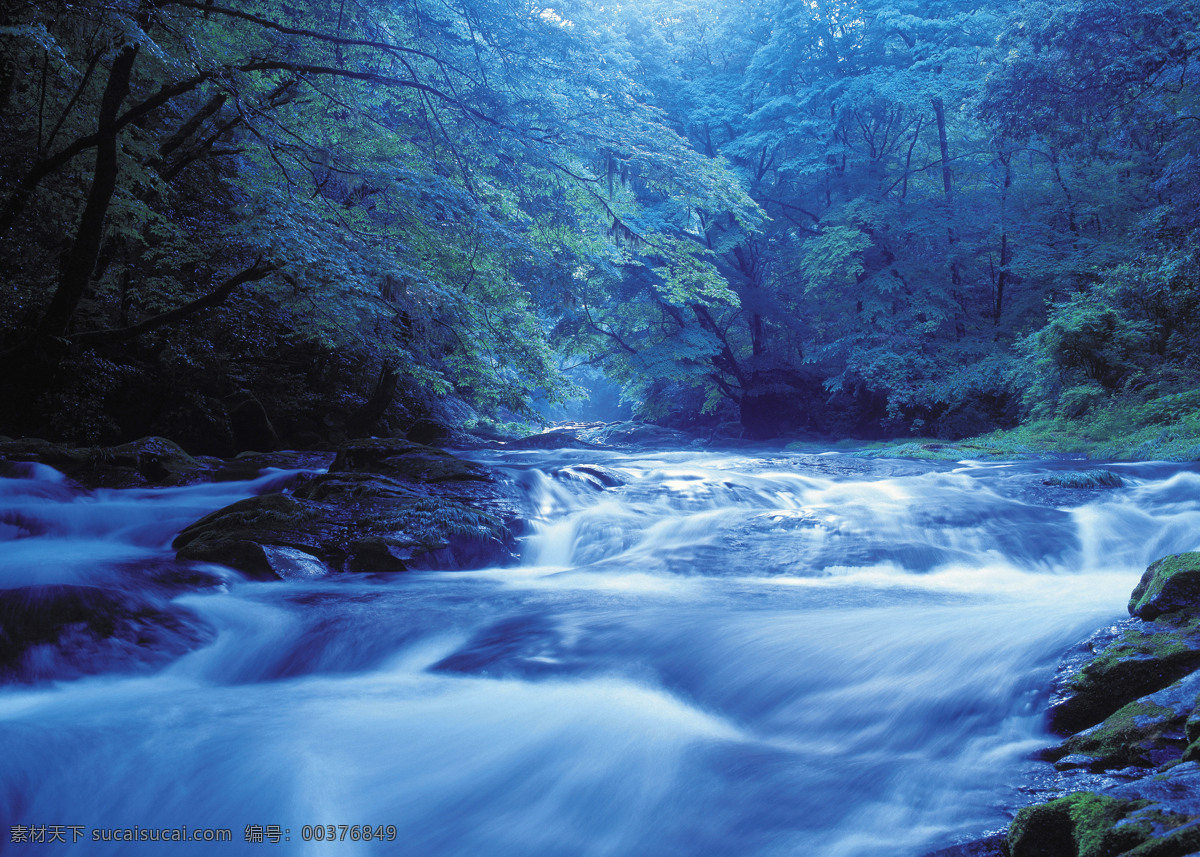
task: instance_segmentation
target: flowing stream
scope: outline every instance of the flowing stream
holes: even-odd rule
[[[396,854],[420,857],[914,856],[1005,825],[1036,750],[1052,742],[1041,726],[1048,682],[1064,649],[1119,617],[1143,567],[1162,554],[1200,548],[1200,474],[1176,465],[1113,465],[1125,487],[1086,491],[1047,487],[1044,480],[1081,464],[930,464],[782,453],[541,451],[479,454],[523,486],[533,516],[518,568],[346,576],[304,582],[248,583],[227,570],[195,568],[213,584],[175,598],[217,630],[215,640],[155,672],[76,677],[0,688],[0,854]],[[0,480],[0,589],[61,582],[131,591],[173,565],[170,538],[187,523],[236,499],[275,487],[286,474],[266,473],[257,480],[170,489],[79,492],[48,468],[30,465],[20,477]],[[176,828],[230,828],[231,843],[93,842],[98,830]],[[15,844],[12,826],[74,826],[75,844]],[[327,825],[369,825],[371,840],[322,841]],[[267,841],[245,841],[259,827]]]

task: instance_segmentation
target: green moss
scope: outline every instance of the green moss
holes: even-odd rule
[[[1180,678],[1188,664],[1200,662],[1200,615],[1189,617],[1163,618],[1149,626],[1150,632],[1137,629],[1129,629],[1092,659],[1069,681],[1070,688],[1077,692],[1098,684],[1127,681],[1131,678],[1130,673],[1151,670],[1158,673],[1182,660]],[[1169,681],[1158,686],[1165,686]],[[1168,670],[1173,673],[1179,670]]]
[[[1126,630],[1068,679],[1066,686],[1067,696],[1051,713],[1051,727],[1060,734],[1068,735],[1099,723],[1124,705],[1142,697],[1162,690],[1200,666],[1200,616],[1177,613],[1160,616],[1152,622],[1144,622]]]
[[[1128,608],[1131,614],[1149,618],[1193,604],[1200,582],[1200,553],[1190,552],[1161,558],[1149,566],[1131,595]],[[1169,586],[1172,590],[1164,600],[1164,591]]]
[[[1151,830],[1150,835],[1143,842],[1123,854],[1122,857],[1184,857],[1200,850],[1200,827],[1194,823],[1196,818],[1172,813],[1165,813],[1158,810],[1134,812],[1135,823],[1140,826],[1148,826]]]
[[[1053,485],[1061,487],[1083,489],[1106,488],[1118,488],[1124,484],[1122,478],[1108,470],[1089,470],[1087,471],[1062,473],[1053,475],[1045,480],[1045,484]]]
[[[1200,739],[1192,741],[1185,750],[1182,756],[1182,761],[1187,762],[1195,761],[1200,762]]]
[[[1151,764],[1150,752],[1168,731],[1179,726],[1181,718],[1171,709],[1143,700],[1138,700],[1124,706],[1106,719],[1097,727],[1072,737],[1062,746],[1067,754],[1080,754],[1090,756],[1100,761],[1105,768],[1117,768],[1131,765],[1146,766]]]
[[[1080,792],[1046,803],[1024,808],[1018,813],[1009,830],[1008,839],[1011,857],[1108,857],[1124,853],[1144,843],[1152,832],[1151,823],[1145,822],[1115,826],[1135,810],[1147,805],[1147,801],[1126,801],[1090,792]]]

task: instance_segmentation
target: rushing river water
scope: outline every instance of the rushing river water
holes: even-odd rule
[[[527,491],[534,517],[518,568],[340,577],[307,582],[251,583],[223,571],[226,583],[176,598],[218,630],[215,641],[150,674],[83,677],[0,689],[0,852],[7,854],[393,854],[417,857],[622,857],[915,855],[1005,825],[1033,752],[1051,741],[1040,725],[1048,681],[1063,649],[1119,616],[1143,566],[1164,553],[1200,548],[1200,475],[1175,465],[1114,465],[1126,486],[1108,491],[1066,491],[1041,484],[1058,464],[958,465],[863,461],[843,456],[699,452],[627,453],[564,451],[488,455]],[[281,477],[176,489],[78,492],[47,468],[30,466],[23,478],[0,479],[0,589],[56,582],[125,588],[137,569],[169,566],[171,537],[196,517],[271,486]],[[230,828],[230,844],[143,844],[91,842],[95,829]],[[86,838],[76,844],[20,844],[9,830],[70,825]],[[320,825],[371,825],[372,841],[311,842]],[[247,827],[266,830],[267,842],[246,842]]]

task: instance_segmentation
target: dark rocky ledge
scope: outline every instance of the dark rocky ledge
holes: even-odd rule
[[[510,564],[515,560],[515,537],[520,527],[520,511],[514,486],[507,485],[494,470],[435,448],[403,440],[373,439],[348,442],[341,448],[327,473],[302,480],[286,493],[271,493],[243,500],[215,512],[187,527],[173,542],[179,559],[214,562],[229,566],[257,579],[302,579],[344,572],[393,572],[417,569],[461,569]]]

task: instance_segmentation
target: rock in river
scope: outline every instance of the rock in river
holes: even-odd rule
[[[70,678],[113,671],[139,671],[158,668],[192,650],[208,644],[216,637],[213,629],[188,610],[171,603],[128,592],[73,585],[41,585],[0,591],[0,680],[26,682]]]
[[[1197,611],[1200,606],[1200,553],[1192,552],[1164,557],[1149,566],[1131,596],[1128,607],[1130,614],[1145,619],[1154,619],[1161,615],[1187,609]]]
[[[384,572],[426,568],[459,569],[511,563],[519,517],[515,495],[493,470],[435,448],[396,439],[353,440],[342,447],[328,472],[296,486],[290,494],[278,493],[249,498],[217,511],[186,528],[174,541],[180,559],[211,561],[230,566],[260,580],[315,577],[327,571]]]

